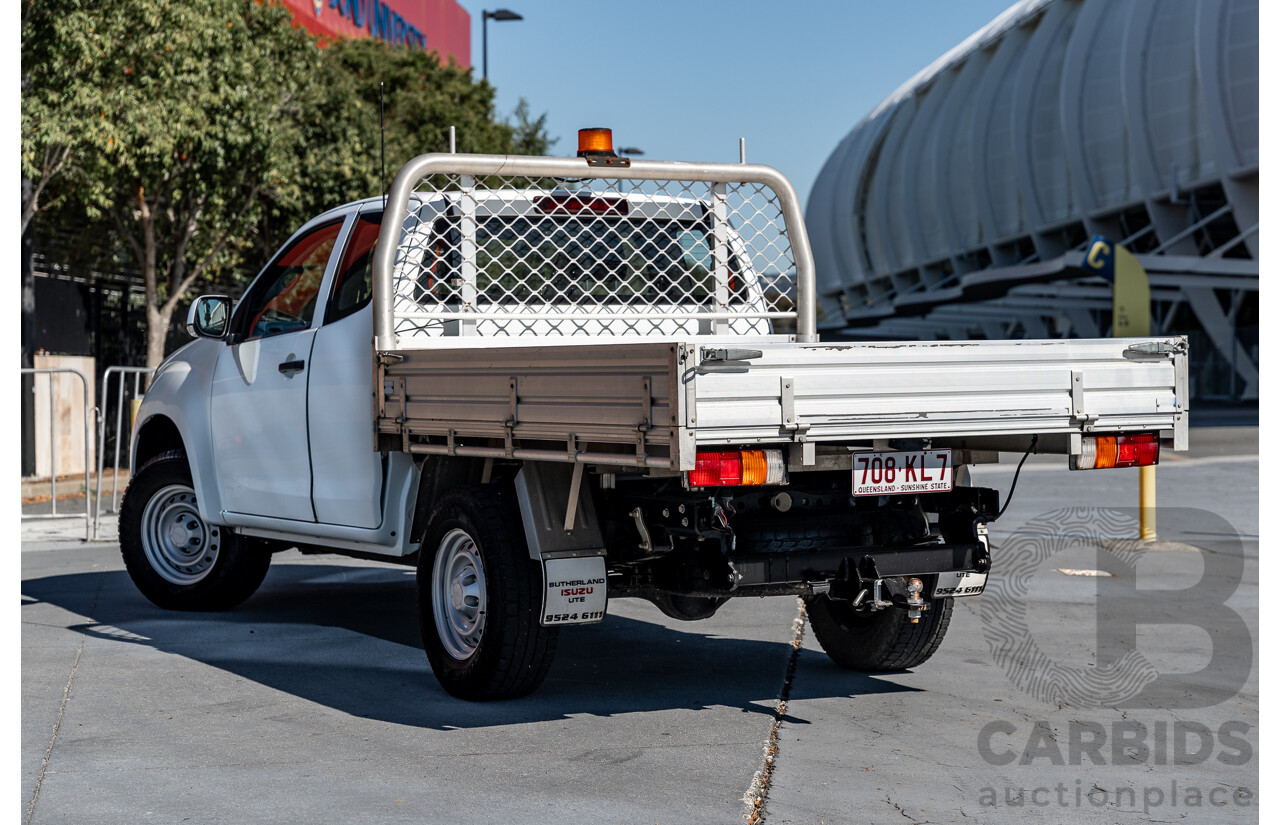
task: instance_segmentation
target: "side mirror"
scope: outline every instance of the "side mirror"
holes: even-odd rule
[[[231,312],[231,301],[229,297],[220,295],[199,297],[190,304],[185,328],[191,336],[218,339],[227,337]]]

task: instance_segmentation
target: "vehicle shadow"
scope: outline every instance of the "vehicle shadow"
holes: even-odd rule
[[[683,625],[678,630],[650,621],[612,614],[601,624],[562,630],[556,659],[546,683],[530,697],[495,703],[472,703],[445,694],[433,676],[420,645],[412,571],[385,566],[355,567],[320,563],[274,565],[260,591],[237,609],[217,614],[164,611],[144,600],[123,571],[64,574],[23,581],[24,607],[45,602],[76,615],[66,629],[115,643],[144,645],[213,666],[269,687],[354,715],[393,723],[437,729],[471,728],[559,719],[586,713],[600,716],[670,709],[740,708],[742,712],[772,716],[791,650],[789,643],[733,638],[728,624],[700,633],[717,619]],[[793,685],[793,699],[913,690],[876,677],[824,668],[804,685]]]

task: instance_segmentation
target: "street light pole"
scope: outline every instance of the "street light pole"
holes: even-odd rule
[[[524,19],[521,15],[508,9],[501,9],[494,11],[482,10],[482,63],[483,79],[487,80],[487,24],[490,19],[498,21],[516,21]]]

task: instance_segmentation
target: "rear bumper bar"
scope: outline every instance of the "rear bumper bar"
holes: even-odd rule
[[[903,576],[916,576],[952,572],[988,572],[990,568],[990,554],[984,544],[939,544],[910,547],[843,547],[812,551],[766,554],[733,554],[730,559],[739,587],[832,582],[845,582],[857,586],[879,579]]]

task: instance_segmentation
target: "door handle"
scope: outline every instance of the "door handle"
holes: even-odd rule
[[[305,360],[292,360],[279,363],[278,369],[281,374],[288,375],[296,374],[304,369],[305,365]]]

